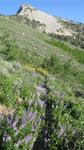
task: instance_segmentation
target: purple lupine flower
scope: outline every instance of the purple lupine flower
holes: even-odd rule
[[[32,137],[32,134],[28,135],[24,138],[25,143],[27,144],[31,141]]]
[[[17,116],[15,120],[12,124],[11,127],[14,128],[15,128],[17,123],[18,123],[19,119]]]
[[[33,113],[30,118],[30,121],[32,121],[36,118],[36,114],[34,113]]]
[[[11,127],[14,129],[15,127],[16,129],[16,122],[14,122]]]
[[[37,93],[38,95],[42,93],[45,94],[46,94],[46,89],[41,86],[37,86]]]
[[[31,110],[28,115],[28,118],[32,118],[31,117],[33,113]]]
[[[17,132],[18,132],[18,130],[16,126],[15,126],[14,130]]]

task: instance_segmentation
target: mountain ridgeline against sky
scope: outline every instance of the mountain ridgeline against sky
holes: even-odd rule
[[[0,15],[0,150],[84,150],[84,24],[80,24],[70,21],[49,15],[29,5],[22,5],[18,11],[17,14],[9,16]]]
[[[31,21],[35,20],[38,24],[39,22],[38,27],[38,29],[44,31],[45,29],[45,32],[50,33],[54,33],[60,35],[65,35],[70,36],[72,35],[72,31],[66,28],[61,24],[63,23],[60,23],[60,19],[57,18],[53,16],[49,15],[48,14],[41,11],[32,7],[33,6],[27,5],[22,5],[17,13],[17,15],[21,16],[25,18],[26,16],[26,18],[31,20]]]
[[[75,46],[80,46],[82,49],[84,46],[84,24],[73,22],[75,21],[71,21],[57,17],[49,15],[48,14],[37,9],[31,6],[31,5],[30,5],[25,4],[21,5],[18,11],[16,17],[17,15],[17,20],[26,24],[34,28],[39,30],[40,31],[45,32],[52,36],[53,38],[53,36],[62,40],[68,41],[72,44],[77,45]]]

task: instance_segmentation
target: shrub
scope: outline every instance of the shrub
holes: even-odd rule
[[[76,48],[71,48],[67,45],[60,41],[58,41],[52,38],[50,41],[48,40],[45,41],[50,44],[60,48],[66,52],[69,52],[72,56],[73,57],[82,64],[84,64],[84,51],[81,50]]]
[[[64,62],[62,63],[57,56],[52,55],[49,59],[45,58],[43,63],[42,66],[43,67],[53,74],[55,74],[59,76],[60,77],[64,78],[72,76],[72,77],[75,76],[77,72],[76,69],[75,70],[71,63],[71,60],[69,60],[66,62]]]

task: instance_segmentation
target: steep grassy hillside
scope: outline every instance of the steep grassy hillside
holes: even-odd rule
[[[78,48],[59,40],[50,37],[44,33],[41,33],[24,24],[21,24],[13,20],[9,19],[9,17],[0,16],[0,149],[3,150],[20,150],[18,149],[27,150],[72,150],[83,150],[84,144],[84,139],[83,141],[84,133],[84,72],[84,53],[83,49],[78,49]]]
[[[61,18],[50,15],[35,8],[29,5],[25,4],[23,5],[21,5],[16,15],[9,16],[10,19],[15,20],[20,23],[22,23],[26,24],[26,25],[38,30],[42,32],[45,32],[50,35],[50,36],[55,38],[58,39],[62,40],[67,41],[72,44],[78,47],[82,47],[80,48],[84,49],[84,25],[83,23],[75,22],[74,21]]]

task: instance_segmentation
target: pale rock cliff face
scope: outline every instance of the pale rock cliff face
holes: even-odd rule
[[[39,27],[39,30],[43,30],[41,31],[45,30],[45,32],[49,33],[53,33],[58,35],[71,36],[72,36],[72,32],[71,30],[66,28],[66,27],[61,24],[63,23],[61,23],[59,18],[53,16],[39,10],[32,7],[32,6],[24,4],[24,5],[21,6],[17,13],[18,16],[26,17],[32,21],[33,20],[38,21],[45,26],[42,27],[44,28]]]

